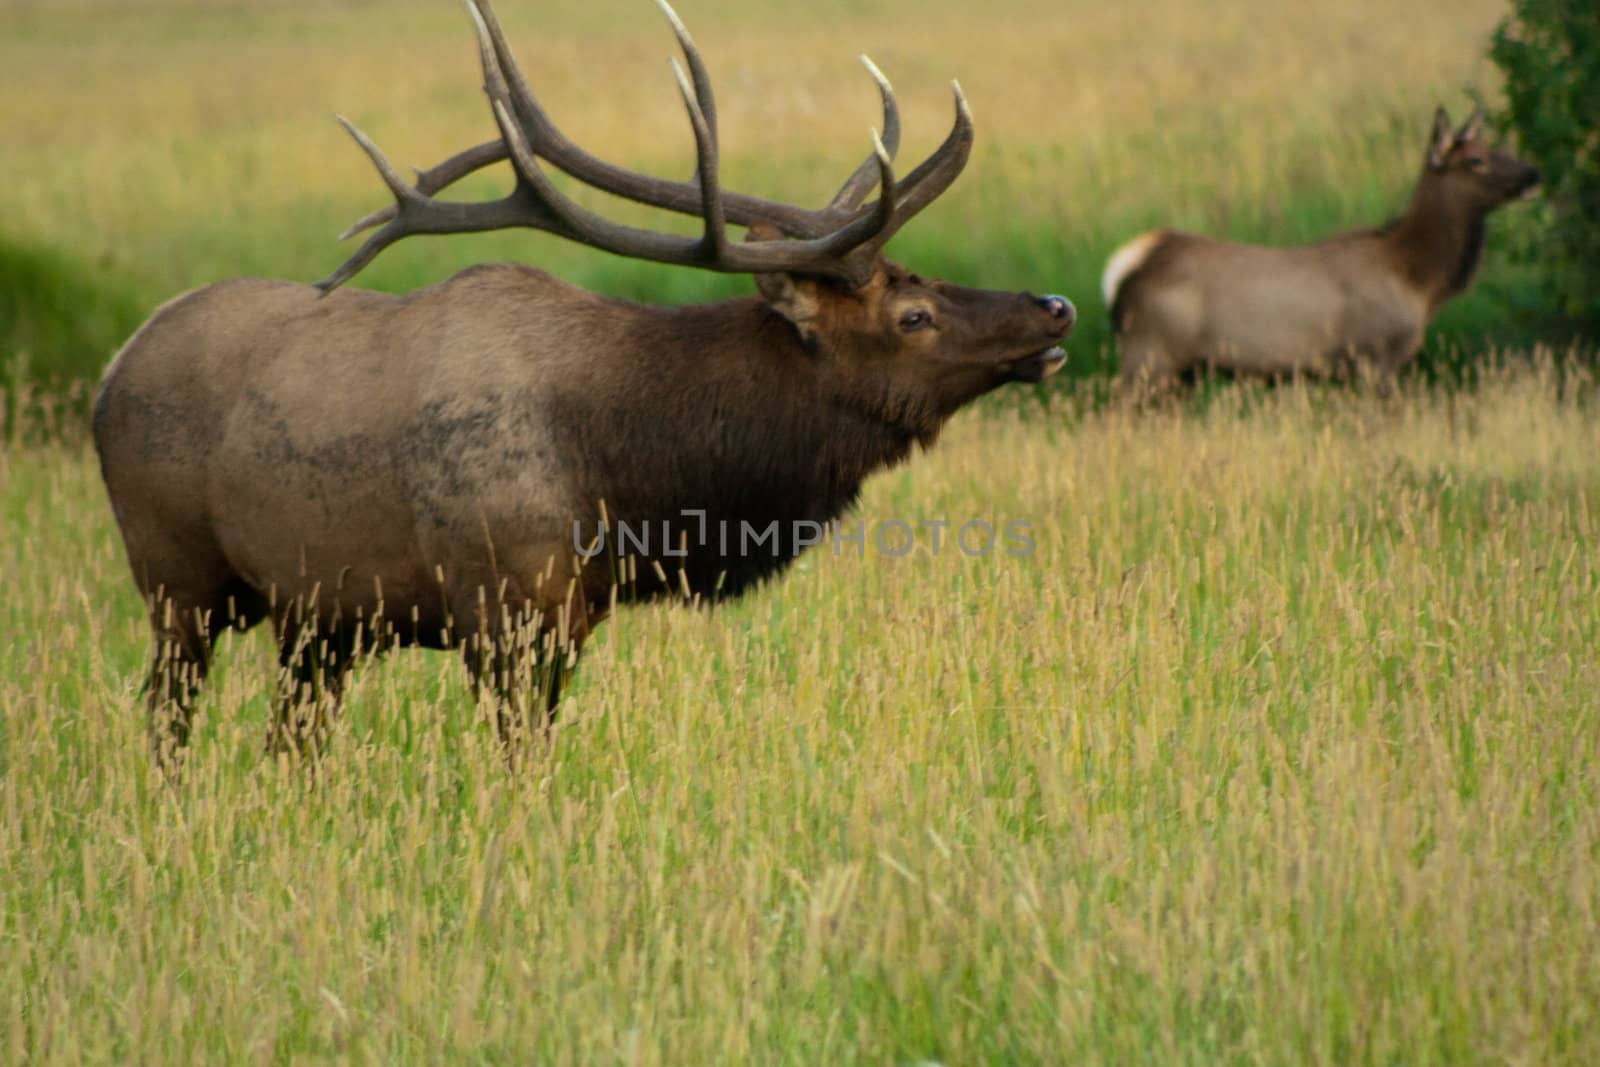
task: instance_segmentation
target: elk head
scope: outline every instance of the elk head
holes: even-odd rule
[[[823,277],[778,273],[757,275],[757,287],[768,304],[792,323],[809,352],[825,363],[840,395],[876,406],[878,415],[902,423],[903,430],[927,440],[950,414],[975,397],[1009,381],[1037,382],[1059,369],[1066,358],[1060,343],[1075,323],[1075,309],[1066,298],[974,289],[924,278],[882,258],[866,281],[855,287]],[[767,231],[758,226],[751,231],[758,236]]]
[[[1424,183],[1434,188],[1439,196],[1473,213],[1485,213],[1500,205],[1531,192],[1541,179],[1538,170],[1509,154],[1495,149],[1483,139],[1483,112],[1476,108],[1459,130],[1454,130],[1445,108],[1436,109],[1427,155]]]
[[[1059,368],[1066,354],[1057,346],[1074,325],[1075,310],[1064,297],[983,291],[924,279],[884,259],[880,251],[891,236],[949,187],[968,160],[975,130],[960,84],[952,83],[956,106],[954,126],[940,147],[900,181],[892,165],[900,136],[900,119],[892,87],[868,58],[861,58],[881,92],[883,132],[872,131],[873,149],[824,208],[813,210],[725,190],[719,185],[717,115],[709,75],[690,34],[665,0],[657,0],[674,30],[688,66],[672,63],[695,139],[698,165],[694,178],[683,183],[640,174],[598,159],[569,140],[550,120],[521,75],[488,0],[467,0],[476,26],[485,88],[502,137],[454,155],[407,185],[368,138],[340,119],[372,161],[397,202],[356,222],[344,236],[379,226],[349,261],[317,285],[327,292],[358,272],[384,248],[405,236],[528,226],[626,256],[717,271],[752,273],[767,304],[791,323],[807,351],[824,361],[841,394],[871,404],[924,440],[961,404],[1006,381],[1038,381]],[[700,237],[651,232],[615,223],[578,206],[557,189],[542,169],[544,161],[609,194],[702,219]],[[504,199],[477,204],[434,200],[432,194],[477,169],[510,158],[517,185]],[[729,241],[728,223],[748,227],[744,242]],[[862,203],[876,186],[878,199]]]

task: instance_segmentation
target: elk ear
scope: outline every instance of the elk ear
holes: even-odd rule
[[[1474,108],[1473,112],[1454,136],[1456,143],[1466,143],[1477,139],[1481,132],[1484,120],[1483,108],[1479,106]]]
[[[808,346],[815,340],[814,321],[820,309],[816,281],[780,272],[754,274],[757,290],[768,304],[795,325]],[[745,242],[784,240],[787,236],[774,223],[756,219],[749,227],[745,237]]]
[[[814,324],[821,307],[817,281],[784,273],[765,273],[754,275],[758,292],[769,305],[796,326],[804,340],[810,343],[815,337]]]
[[[1443,167],[1445,159],[1455,140],[1451,122],[1444,107],[1438,107],[1435,113],[1427,157],[1428,167],[1436,170]]]

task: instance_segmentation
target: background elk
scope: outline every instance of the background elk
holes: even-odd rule
[[[1405,214],[1383,226],[1350,232],[1308,246],[1280,248],[1227,242],[1169,230],[1146,232],[1123,245],[1108,259],[1101,288],[1112,317],[1123,386],[1155,388],[1198,366],[1268,376],[1359,371],[1388,378],[1415,358],[1427,325],[1441,305],[1468,286],[1480,258],[1487,213],[1532,189],[1540,177],[1533,168],[1481,141],[1482,114],[1477,110],[1455,133],[1442,107],[1436,113],[1423,170]]]
[[[900,125],[893,93],[879,73],[885,128],[872,153],[823,209],[809,210],[721,189],[716,117],[709,76],[687,32],[664,2],[690,71],[674,65],[697,145],[697,177],[681,183],[632,173],[586,153],[555,128],[522,78],[487,0],[471,0],[487,94],[501,137],[445,160],[409,186],[361,133],[346,124],[396,199],[351,229],[380,228],[319,287],[256,279],[224,281],[170,301],[135,334],[104,375],[93,424],[104,478],[156,639],[146,695],[157,752],[168,758],[188,739],[191,703],[220,630],[272,620],[284,674],[270,744],[314,748],[355,653],[402,643],[463,650],[476,687],[489,682],[507,735],[537,684],[553,709],[563,668],[613,603],[614,569],[575,551],[574,524],[592,532],[601,509],[613,524],[652,529],[701,509],[704,523],[780,521],[779,544],[744,553],[716,542],[661,545],[628,575],[642,595],[682,589],[735,594],[784,566],[801,547],[790,523],[833,519],[852,503],[865,476],[932,442],[951,413],[1003,382],[1038,380],[1059,367],[1075,310],[1063,297],[982,291],[921,278],[881,258],[883,243],[952,184],[969,157],[974,126],[957,85],[955,126],[929,158],[899,181],[891,167]],[[479,266],[405,297],[336,288],[404,236],[515,227],[535,228],[626,256],[754,276],[760,297],[669,310],[603,298],[521,265]],[[545,175],[544,162],[611,194],[704,219],[700,236],[677,236],[616,224],[573,203]],[[481,204],[439,201],[431,195],[474,170],[510,158],[517,184],[506,198]],[[730,242],[726,224],[748,226],[750,241]]]

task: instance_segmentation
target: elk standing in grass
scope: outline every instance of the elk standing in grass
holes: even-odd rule
[[[602,559],[583,566],[573,528],[592,530],[600,507],[614,524],[653,529],[698,510],[701,524],[778,522],[778,543],[743,552],[717,540],[665,546],[633,572],[641,593],[739,591],[782,568],[802,546],[794,522],[827,522],[852,504],[865,477],[932,443],[945,420],[968,401],[1008,381],[1036,381],[1058,368],[1075,312],[1065,298],[969,289],[918,277],[881,258],[884,242],[955,180],[969,156],[974,129],[958,86],[952,133],[901,182],[891,168],[900,125],[892,91],[875,69],[885,111],[883,138],[825,209],[809,210],[721,190],[711,83],[687,32],[667,8],[690,69],[677,73],[699,151],[696,179],[674,183],[618,168],[573,145],[550,121],[519,74],[487,0],[472,0],[483,71],[501,140],[464,151],[406,184],[367,138],[350,128],[397,200],[352,229],[381,228],[320,287],[251,279],[222,282],[172,300],[137,332],[106,373],[95,405],[95,445],[134,573],[149,604],[157,644],[146,692],[157,751],[167,758],[188,740],[191,703],[220,630],[270,619],[278,631],[283,678],[271,743],[315,747],[355,654],[400,643],[462,650],[476,683],[491,685],[507,733],[542,686],[545,709],[554,709],[562,670],[613,603],[614,575]],[[405,297],[336,288],[389,244],[403,237],[513,227],[534,227],[625,256],[754,275],[761,297],[670,310],[605,299],[523,266],[479,266]],[[551,185],[541,159],[593,186],[647,205],[703,217],[702,236],[675,236],[615,224],[576,205]],[[503,200],[472,204],[434,200],[431,194],[471,172],[509,157],[517,185]],[[749,226],[749,241],[729,242],[726,224]]]
[[[1479,261],[1488,212],[1530,190],[1538,182],[1538,171],[1507,154],[1493,150],[1481,138],[1481,111],[1455,132],[1443,108],[1437,111],[1423,171],[1406,213],[1383,227],[1351,232],[1308,246],[1279,248],[1226,242],[1174,231],[1155,231],[1135,237],[1109,257],[1101,288],[1112,315],[1123,385],[1142,391],[1162,386],[1199,367],[1266,376],[1360,371],[1388,379],[1415,358],[1426,326],[1443,302],[1466,289]]]

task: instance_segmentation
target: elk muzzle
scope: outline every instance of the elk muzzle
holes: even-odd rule
[[[1053,294],[1032,298],[1034,303],[1048,314],[1051,320],[1046,330],[1044,348],[1013,362],[1006,377],[1012,381],[1037,382],[1059,371],[1065,362],[1067,353],[1060,344],[1068,336],[1076,322],[1076,311],[1072,302],[1063,296]]]

